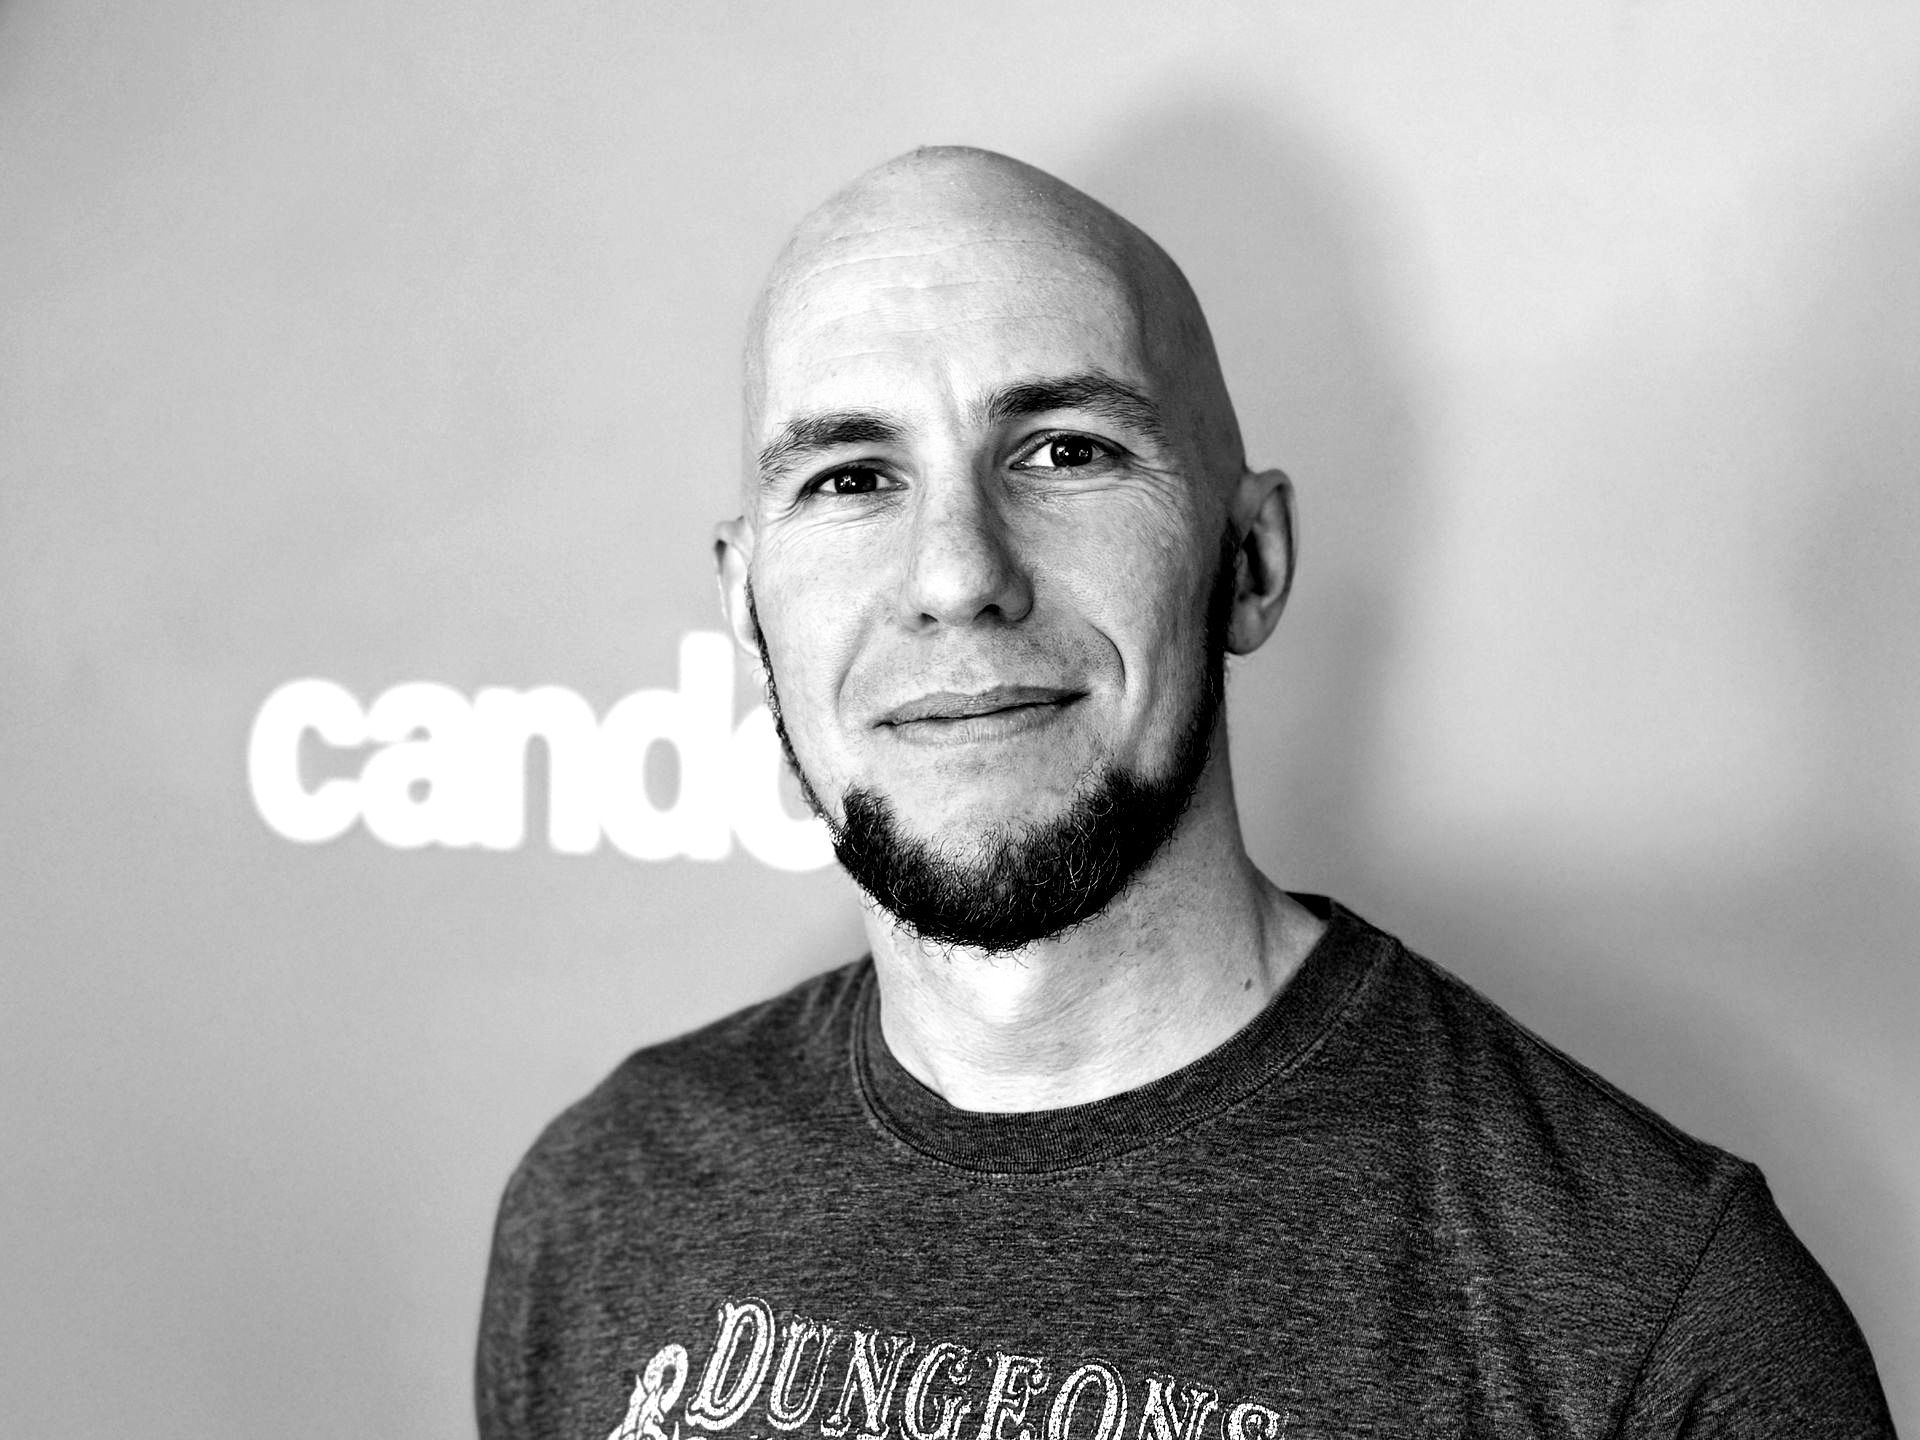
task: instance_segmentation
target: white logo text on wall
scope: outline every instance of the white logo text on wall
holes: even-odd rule
[[[365,706],[346,688],[326,679],[304,678],[279,686],[263,702],[252,723],[247,760],[249,790],[264,823],[287,840],[315,844],[343,836],[357,822],[382,843],[405,850],[429,845],[509,851],[523,846],[527,833],[529,742],[543,741],[547,758],[547,843],[559,854],[590,855],[604,838],[617,850],[637,860],[724,860],[736,838],[750,855],[773,868],[796,871],[817,869],[833,859],[824,827],[817,819],[791,816],[780,795],[784,761],[767,707],[754,706],[736,726],[733,648],[726,635],[691,631],[680,642],[678,688],[638,690],[617,701],[598,719],[585,699],[563,686],[481,688],[470,698],[444,683],[418,681],[394,685]],[[309,785],[302,759],[310,738],[339,752],[375,747],[356,775],[336,774]],[[678,761],[678,792],[662,805],[649,794],[646,766],[655,746],[669,747]]]

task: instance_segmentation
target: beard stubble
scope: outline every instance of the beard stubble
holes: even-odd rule
[[[1237,588],[1236,540],[1230,528],[1224,536],[1206,601],[1203,672],[1164,774],[1150,776],[1110,763],[1081,782],[1063,812],[1044,820],[993,825],[965,852],[905,832],[889,799],[868,787],[853,785],[841,796],[841,818],[832,816],[807,778],[785,727],[774,669],[748,581],[746,599],[766,681],[766,699],[784,754],[808,805],[827,825],[837,860],[861,889],[911,933],[927,941],[1001,954],[1059,934],[1104,912],[1168,842],[1192,800],[1211,756],[1212,740],[1224,702],[1227,635]]]

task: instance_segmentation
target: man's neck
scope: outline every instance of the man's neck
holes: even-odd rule
[[[1222,1044],[1258,1014],[1292,975],[1325,926],[1261,874],[1244,853],[1230,791],[1199,797],[1168,844],[1105,912],[1059,936],[999,955],[921,942],[871,905],[866,919],[881,986],[882,1026],[888,1047],[908,1072],[960,1109],[1005,1112],[1059,1108],[1122,1093],[1180,1068]]]

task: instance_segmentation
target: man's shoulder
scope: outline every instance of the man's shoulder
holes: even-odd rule
[[[872,974],[866,958],[809,978],[787,991],[673,1038],[636,1049],[597,1085],[548,1124],[523,1158],[508,1192],[540,1189],[551,1202],[560,1193],[596,1188],[611,1178],[633,1178],[671,1163],[699,1163],[700,1155],[724,1151],[786,1124],[804,1124],[832,1091],[847,1062],[847,1036]]]
[[[1736,1193],[1759,1182],[1755,1167],[1684,1130],[1523,1023],[1454,972],[1395,941],[1393,957],[1381,971],[1374,1082],[1391,1086],[1423,1133],[1428,1156],[1446,1155],[1445,1164],[1490,1212],[1503,1212],[1524,1228],[1552,1228],[1556,1219],[1576,1229],[1665,1235],[1684,1250],[1703,1245]]]
[[[1782,1218],[1758,1167],[1688,1133],[1525,1026],[1449,971],[1407,952],[1407,984],[1415,993],[1415,1026],[1447,1037],[1421,1071],[1443,1096],[1435,1105],[1441,1128],[1469,1136],[1446,1218],[1476,1261],[1496,1256],[1505,1278],[1501,1303],[1546,1334],[1574,1312],[1579,1326],[1561,1341],[1570,1352],[1614,1331],[1639,1357],[1620,1433],[1668,1433],[1680,1419],[1718,1411],[1729,1433],[1749,1433],[1760,1417],[1803,1434],[1811,1421],[1825,1433],[1892,1435],[1870,1352],[1840,1295]],[[1615,1328],[1635,1314],[1653,1317],[1652,1327]],[[1444,1097],[1472,1090],[1472,1103]]]
[[[787,1093],[796,1082],[844,1061],[846,1037],[873,978],[871,959],[863,958],[812,976],[773,997],[749,1005],[692,1030],[634,1051],[575,1107],[587,1116],[620,1114],[636,1099],[655,1105],[684,1099],[698,1105],[725,1102],[728,1098]]]

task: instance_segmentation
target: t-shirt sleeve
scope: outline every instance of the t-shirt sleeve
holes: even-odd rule
[[[1746,1166],[1690,1279],[1680,1293],[1641,1369],[1618,1434],[1622,1440],[1702,1440],[1706,1437],[1791,1437],[1795,1440],[1868,1440],[1895,1434],[1871,1354],[1850,1312],[1824,1272],[1788,1228],[1758,1172]]]
[[[533,1302],[536,1204],[530,1203],[527,1192],[539,1187],[529,1163],[523,1163],[507,1186],[497,1216],[484,1293],[475,1362],[475,1404],[480,1440],[507,1440],[534,1435],[532,1411],[535,1394],[531,1351],[539,1339]]]

